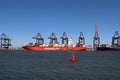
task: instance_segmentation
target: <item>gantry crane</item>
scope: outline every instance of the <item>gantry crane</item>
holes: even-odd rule
[[[63,44],[67,46],[68,46],[68,38],[66,33],[65,31],[61,37],[62,41],[62,45]]]
[[[112,46],[115,47],[120,47],[120,37],[118,31],[115,31],[114,36],[112,38]]]
[[[93,48],[99,47],[100,43],[100,38],[98,34],[98,21],[96,21],[95,28],[96,28],[95,31],[95,35],[93,39]]]
[[[41,35],[40,33],[36,33],[38,34],[31,38],[36,39],[36,41],[35,45],[43,45],[44,43],[44,39]]]
[[[50,40],[49,46],[53,46],[54,44],[58,44],[57,37],[56,37],[54,32],[52,32],[52,34],[48,37]]]
[[[11,39],[7,37],[5,33],[2,33],[0,37],[1,43],[1,48],[3,48],[8,49],[9,47],[10,45],[11,47],[11,42],[10,44]]]
[[[85,45],[85,39],[83,35],[83,32],[80,32],[80,35],[78,41],[78,45],[81,46]]]

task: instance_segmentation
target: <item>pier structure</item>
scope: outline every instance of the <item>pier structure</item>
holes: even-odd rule
[[[44,39],[41,35],[41,33],[37,33],[34,37],[31,37],[36,40],[35,46],[36,45],[43,45],[44,43]]]
[[[48,37],[50,40],[49,46],[52,46],[56,44],[59,44],[58,40],[57,42],[57,37],[56,37],[54,32],[53,31],[49,37]]]
[[[85,46],[85,37],[83,36],[83,32],[80,32],[80,36],[79,36],[77,45],[81,46],[81,48],[84,44]]]
[[[65,31],[61,37],[62,41],[62,44],[68,46],[68,38],[66,33]]]
[[[112,46],[115,47],[120,47],[120,37],[118,31],[115,31],[114,36],[112,38]]]
[[[9,47],[10,45],[11,47],[11,42],[10,44],[11,39],[7,37],[5,33],[2,33],[0,37],[1,44],[0,45],[1,48],[8,49]]]
[[[95,35],[93,39],[93,48],[96,49],[94,48],[99,47],[100,43],[100,38],[98,32],[98,21],[96,21],[95,28]]]

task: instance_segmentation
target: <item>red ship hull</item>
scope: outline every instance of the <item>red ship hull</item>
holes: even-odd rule
[[[52,50],[54,50],[67,51],[71,50],[76,51],[86,51],[86,49],[87,48],[78,46],[72,47],[63,46],[65,47],[52,46],[54,47],[46,46],[42,47],[44,46],[33,46],[27,45],[22,47],[26,50],[34,50],[45,51],[49,50],[47,51]]]

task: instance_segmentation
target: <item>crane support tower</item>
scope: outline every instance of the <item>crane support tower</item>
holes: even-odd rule
[[[63,44],[67,46],[68,46],[68,38],[66,33],[65,31],[61,37],[62,41],[62,45]]]
[[[80,35],[78,41],[78,45],[82,46],[85,45],[85,39],[82,32],[80,32]]]
[[[33,37],[31,38],[36,39],[36,41],[35,45],[43,45],[44,43],[44,38],[40,35],[42,34],[38,33]]]
[[[114,36],[112,38],[112,46],[115,47],[120,47],[120,37],[118,31],[115,31]]]
[[[3,48],[8,49],[9,47],[10,45],[11,47],[11,42],[10,44],[11,39],[7,37],[5,33],[2,33],[0,38],[1,42],[1,48]]]
[[[98,21],[96,21],[95,28],[95,35],[93,39],[93,48],[99,47],[100,42],[100,38],[98,32]]]
[[[52,34],[48,37],[50,40],[49,46],[53,46],[54,44],[58,44],[57,37],[56,37],[54,32],[52,32]]]

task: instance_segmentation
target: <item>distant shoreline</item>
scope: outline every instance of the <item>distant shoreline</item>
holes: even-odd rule
[[[25,50],[21,47],[12,47],[7,49],[5,48],[0,48],[0,50]]]

